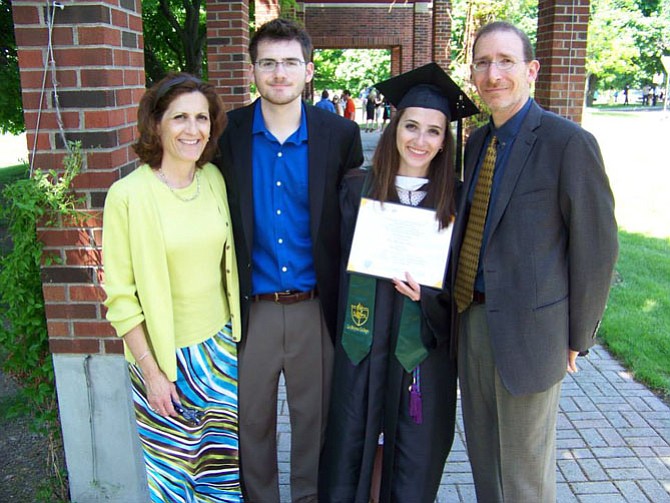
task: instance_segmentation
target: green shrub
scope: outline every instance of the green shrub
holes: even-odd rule
[[[37,227],[55,227],[63,218],[78,219],[83,215],[75,208],[78,202],[71,190],[72,181],[81,169],[82,159],[80,143],[70,143],[70,153],[64,158],[62,176],[52,170],[45,172],[36,170],[31,178],[16,180],[6,185],[1,194],[0,221],[5,221],[14,247],[0,259],[0,326],[0,355],[3,361],[2,370],[17,379],[21,385],[20,399],[14,402],[3,414],[8,417],[29,413],[33,420],[33,429],[47,436],[50,446],[49,459],[58,459],[54,452],[61,444],[53,365],[50,353],[41,278],[41,265],[53,263],[53,259],[43,256],[43,244],[38,240]],[[55,478],[61,481],[59,492],[66,491],[62,479],[64,470],[55,463],[51,463]],[[53,501],[53,495],[46,500]]]

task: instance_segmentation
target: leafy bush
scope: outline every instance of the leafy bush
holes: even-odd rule
[[[54,378],[54,370],[48,344],[48,336],[41,277],[41,265],[53,263],[54,259],[43,256],[43,244],[38,240],[37,227],[56,227],[62,219],[80,219],[82,214],[75,208],[78,202],[71,190],[71,182],[81,169],[82,159],[80,143],[70,143],[70,153],[64,158],[62,176],[53,170],[46,172],[36,170],[31,178],[17,180],[7,185],[2,191],[2,206],[0,210],[0,221],[5,220],[13,245],[12,250],[0,258],[0,320],[0,352],[3,362],[3,371],[15,377],[22,384],[21,397],[4,414],[9,416],[30,413],[34,419],[33,424],[34,429],[46,435],[49,441],[49,460],[56,460],[55,450],[59,448],[61,441]],[[66,491],[62,478],[64,472],[57,462],[52,462],[53,471],[59,482],[61,493]]]

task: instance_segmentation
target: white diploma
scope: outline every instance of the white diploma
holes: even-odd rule
[[[405,279],[405,272],[409,272],[419,284],[441,289],[448,257],[453,225],[440,230],[433,210],[379,201],[362,197],[357,218],[347,271],[385,278],[394,278]]]

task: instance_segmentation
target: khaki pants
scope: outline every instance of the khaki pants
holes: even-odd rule
[[[240,456],[245,502],[279,503],[276,432],[277,412],[277,392],[279,376],[284,373],[291,424],[291,493],[293,501],[316,501],[319,458],[327,416],[333,356],[332,343],[322,316],[318,298],[284,306],[270,301],[258,301],[251,306],[248,332],[241,343],[239,354],[239,404]]]
[[[556,424],[561,385],[560,381],[544,392],[518,396],[511,395],[503,385],[496,369],[490,342],[485,305],[474,304],[463,313],[460,326],[458,363],[463,415],[467,447],[473,474],[478,502],[483,503],[520,503],[524,502],[543,503],[556,503]]]

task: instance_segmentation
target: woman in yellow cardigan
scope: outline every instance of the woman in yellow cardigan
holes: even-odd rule
[[[239,471],[237,415],[237,342],[240,338],[239,295],[236,262],[224,180],[216,167],[209,162],[215,153],[217,141],[227,122],[222,103],[212,86],[188,74],[170,74],[147,91],[140,102],[138,114],[139,141],[132,146],[144,165],[112,185],[106,198],[103,229],[103,248],[107,317],[123,341],[129,368],[138,429],[144,452],[151,502],[241,502]]]

